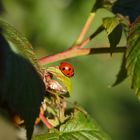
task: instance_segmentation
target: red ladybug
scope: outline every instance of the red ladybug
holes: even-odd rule
[[[61,62],[59,66],[59,68],[64,75],[70,78],[71,77],[74,75],[74,69],[72,65],[66,62]]]

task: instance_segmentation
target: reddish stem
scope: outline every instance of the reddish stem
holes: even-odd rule
[[[38,62],[42,65],[43,65],[57,61],[59,61],[65,59],[74,57],[79,56],[92,54],[96,54],[109,53],[120,53],[125,52],[126,48],[127,47],[118,47],[116,48],[104,47],[102,48],[72,48],[60,53],[53,55],[52,55],[38,59]]]
[[[90,50],[88,49],[90,48],[84,48],[80,49],[74,48],[73,49],[69,49],[60,53],[59,53],[52,55],[46,57],[46,56],[39,59],[38,58],[38,62],[42,65],[43,65],[57,61],[65,59],[74,57],[88,54]]]
[[[77,43],[73,43],[75,44],[67,50],[63,52],[53,55],[47,56],[48,57],[43,57],[39,59],[38,58],[38,62],[42,65],[46,65],[44,64],[50,63],[55,61],[59,61],[60,60],[69,58],[73,57],[78,56],[89,54],[90,50],[89,48],[81,49],[79,48],[81,48],[87,44],[91,39],[89,36],[87,39],[83,40],[84,37],[90,27],[93,20],[95,16],[95,13],[90,13],[90,14],[80,34],[76,42]]]
[[[77,43],[73,43],[75,44],[71,47],[73,48],[74,47],[78,47],[76,48],[80,47],[82,47],[76,44],[81,44],[82,41],[85,35],[89,29],[93,20],[95,16],[95,13],[90,13],[90,14],[81,32],[76,42]]]
[[[40,113],[40,115],[39,116],[42,121],[47,127],[48,129],[52,129],[53,128],[53,124],[52,126],[48,121],[44,116],[44,115]]]

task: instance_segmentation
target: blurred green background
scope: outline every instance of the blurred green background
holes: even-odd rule
[[[73,92],[70,101],[76,101],[86,109],[96,120],[105,131],[109,133],[113,140],[140,140],[140,104],[137,98],[132,90],[130,90],[130,83],[129,79],[125,80],[122,84],[112,88],[109,88],[115,80],[120,67],[122,56],[121,54],[113,54],[112,58],[109,54],[103,55],[96,55],[84,56],[67,60],[75,67],[75,75],[72,79],[73,85]],[[38,57],[57,53],[62,51],[68,48],[74,42],[83,26],[93,5],[94,0],[51,0],[3,0],[1,2],[2,6],[0,6],[1,14],[1,18],[5,20],[12,25],[28,38],[31,43],[35,49],[36,53]],[[102,9],[97,12],[95,20],[88,34],[92,33],[102,22],[102,18],[108,16],[113,15],[106,10]],[[98,36],[87,46],[94,47],[100,47],[109,46],[105,31]],[[124,37],[122,37],[121,43],[123,46],[126,42]],[[59,65],[59,62],[51,64],[54,65]]]

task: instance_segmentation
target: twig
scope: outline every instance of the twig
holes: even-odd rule
[[[38,58],[38,62],[42,65],[43,65],[54,62],[78,56],[94,54],[105,53],[118,53],[125,52],[126,48],[127,47],[123,47],[111,48],[110,47],[104,48],[106,47],[100,48],[82,48],[96,36],[104,30],[104,27],[102,25],[97,28],[97,30],[92,34],[90,36],[83,40],[83,39],[89,28],[90,27],[93,20],[95,16],[95,12],[93,13],[92,11],[89,16],[79,36],[77,40],[74,44],[73,46],[68,49],[64,51],[63,52],[48,56],[43,57],[39,59]]]
[[[72,57],[84,55],[89,53],[89,49],[87,48],[81,49],[83,50],[76,48],[72,48],[74,49],[69,49],[63,52],[52,55],[38,59],[38,62],[42,65],[43,65],[57,61],[69,58],[73,58]]]
[[[79,44],[76,45],[78,46],[74,45],[76,46],[72,48],[82,48],[96,36],[104,30],[104,28],[101,24],[101,27],[100,25],[98,29],[97,27],[97,30],[87,38],[84,40]]]
[[[104,47],[102,48],[72,48],[60,53],[53,55],[52,55],[38,59],[38,62],[42,65],[43,65],[54,62],[69,58],[80,56],[93,54],[97,54],[110,53],[121,53],[126,51],[126,47],[120,47],[112,48],[108,47]]]
[[[91,48],[89,55],[90,54],[99,54],[112,53],[124,53],[126,51],[127,47],[125,46],[120,47],[122,46],[114,48],[107,47],[99,48]]]
[[[95,16],[95,11],[94,13],[90,13],[90,14],[81,32],[78,38],[72,47],[72,48],[75,47],[79,48],[79,45],[77,44],[81,44],[82,41],[85,35],[90,27],[93,20]]]
[[[67,50],[60,53],[48,56],[43,57],[39,59],[38,58],[38,62],[42,65],[43,65],[57,61],[65,59],[74,57],[84,55],[90,54],[90,51],[91,53],[93,48],[83,48],[86,44],[92,40],[97,34],[101,33],[104,29],[101,25],[96,31],[87,38],[80,43],[81,44],[76,44],[76,45],[68,49]],[[96,48],[95,49],[96,51]]]
[[[53,127],[44,116],[44,115],[40,113],[40,115],[39,116],[42,121],[47,127],[48,129],[52,129]]]

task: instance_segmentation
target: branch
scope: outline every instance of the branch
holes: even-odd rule
[[[83,48],[86,44],[92,40],[96,35],[97,37],[97,34],[101,33],[104,29],[102,25],[96,30],[96,31],[87,38],[80,43],[81,44],[76,44],[65,51],[64,51],[60,53],[48,56],[43,57],[39,59],[38,58],[38,62],[42,65],[43,65],[57,61],[65,59],[74,57],[79,56],[86,55],[92,53],[92,50],[97,49],[99,49],[99,48]],[[103,50],[101,49],[105,49],[104,48],[100,48],[100,50],[101,51]]]
[[[90,13],[90,14],[81,32],[78,38],[74,44],[71,48],[77,47],[78,49],[79,45],[77,44],[81,44],[82,41],[85,35],[89,29],[94,18],[96,13],[94,12]]]
[[[104,27],[102,25],[98,27],[96,31],[87,38],[80,43],[73,46],[70,48],[82,48],[96,36],[104,30]]]
[[[38,58],[38,62],[42,65],[43,65],[54,62],[59,61],[65,59],[72,58],[78,56],[94,54],[105,53],[117,53],[124,52],[126,49],[126,47],[121,47],[113,48],[107,47],[109,48],[82,48],[96,36],[104,30],[104,27],[102,25],[98,27],[96,31],[84,40],[83,39],[88,30],[89,29],[94,18],[96,13],[95,12],[91,12],[81,32],[77,40],[70,48],[65,51],[63,51],[63,52],[48,56],[43,57],[39,59]]]
[[[98,48],[92,48],[90,49],[90,53],[88,54],[99,54],[112,53],[124,53],[126,51],[127,47],[125,46],[126,47],[122,46],[123,47],[119,46],[121,47],[112,48],[108,47]]]
[[[52,129],[53,127],[44,116],[44,115],[40,113],[40,115],[39,116],[42,121],[46,126],[48,129]]]
[[[43,65],[54,62],[59,61],[65,59],[74,57],[84,55],[89,53],[89,49],[88,48],[80,49],[76,48],[72,48],[70,49],[69,49],[60,53],[59,53],[52,55],[40,58],[39,60],[38,58],[38,62],[42,65]]]
[[[106,47],[106,48],[104,47],[102,48],[71,48],[63,52],[55,54],[56,55],[52,55],[38,59],[38,62],[42,65],[43,65],[54,62],[66,59],[71,58],[78,56],[81,56],[95,54],[111,53],[122,53],[126,51],[126,47],[118,47],[114,48]]]

